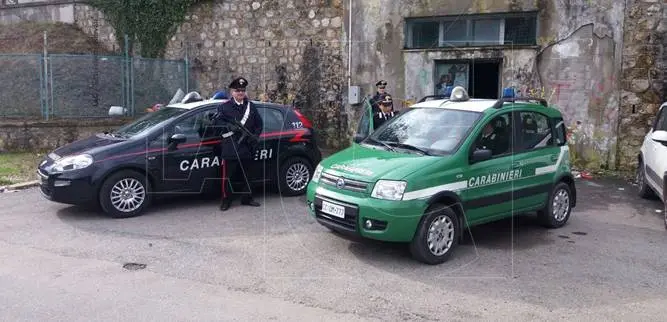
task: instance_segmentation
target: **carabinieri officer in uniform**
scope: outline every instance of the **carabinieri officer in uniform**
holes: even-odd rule
[[[384,95],[389,95],[386,91],[387,81],[383,80],[380,80],[375,84],[377,89],[375,94],[374,95],[371,99],[372,112],[374,114],[380,111],[379,104],[378,104]]]
[[[233,194],[242,194],[241,204],[259,207],[259,203],[253,200],[252,193],[247,174],[248,165],[252,160],[252,151],[257,143],[256,139],[262,131],[263,122],[260,115],[255,106],[248,98],[246,94],[246,89],[248,82],[245,78],[240,77],[233,80],[229,86],[232,98],[227,102],[218,106],[214,126],[223,129],[220,133],[221,139],[220,149],[221,165],[222,187],[222,195],[220,207],[221,212],[227,210],[230,206]],[[228,120],[235,120],[252,133],[256,138],[246,135],[241,141],[244,133],[243,129],[230,124]],[[245,182],[244,191],[233,191],[231,183],[240,179]],[[229,192],[225,183],[225,177],[229,183]]]
[[[379,96],[378,103],[379,107],[379,111],[374,114],[373,124],[374,130],[378,128],[387,121],[399,114],[393,110],[393,102],[391,96],[387,94]]]

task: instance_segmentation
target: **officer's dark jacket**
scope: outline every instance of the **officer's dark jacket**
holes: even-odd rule
[[[484,148],[491,150],[493,155],[497,155],[502,154],[508,152],[509,147],[508,143],[508,139],[504,133],[495,133],[495,132],[490,135],[486,137],[482,136],[479,141],[479,147]]]
[[[392,111],[388,113],[384,113],[380,111],[375,113],[374,112],[373,121],[373,125],[374,129],[378,128],[387,121],[399,114],[398,113],[397,111]]]
[[[213,126],[216,130],[216,135],[222,140],[218,150],[220,156],[224,159],[246,159],[251,158],[254,145],[253,140],[246,137],[239,145],[239,140],[243,134],[242,130],[232,127],[224,120],[236,120],[244,124],[247,129],[258,137],[262,131],[263,123],[260,115],[255,105],[246,98],[242,105],[238,105],[232,97],[229,101],[218,106],[216,117],[213,122]],[[228,136],[228,132],[233,132],[233,135]]]

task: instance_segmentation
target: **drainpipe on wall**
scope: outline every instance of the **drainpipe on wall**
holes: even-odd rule
[[[352,16],[351,18],[352,10],[352,0],[349,0],[348,11],[348,65],[348,70],[347,74],[348,78],[348,92],[351,86],[351,60],[352,52],[351,47],[352,41],[351,43],[352,35]]]
[[[623,104],[622,95],[623,89],[623,84],[621,80],[624,70],[623,66],[624,60],[623,51],[625,47],[625,43],[623,40],[623,36],[621,36],[620,55],[620,66],[618,72],[613,76],[617,78],[618,94],[618,115],[616,121],[616,127],[615,131],[616,139],[615,158],[614,163],[614,170],[617,170],[621,168],[622,159],[621,154],[621,145],[619,144],[621,140],[620,136],[621,124],[621,120],[623,116],[622,110]],[[623,35],[625,28],[627,16],[626,17],[625,12],[622,21],[621,19],[620,27],[621,35]],[[628,1],[624,0],[624,10],[628,10]],[[607,162],[609,163],[612,161],[608,158]],[[617,74],[620,77],[616,77]]]

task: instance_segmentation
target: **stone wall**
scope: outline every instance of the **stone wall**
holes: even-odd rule
[[[118,44],[116,37],[114,28],[109,23],[104,20],[104,15],[99,11],[87,5],[77,3],[74,11],[75,21],[76,25],[80,28],[87,34],[93,37],[109,51],[119,51],[120,46]]]
[[[665,70],[667,66],[667,58],[665,48],[667,41],[665,34],[667,30],[667,11],[663,1],[647,0],[628,0],[625,17],[624,43],[621,85],[622,90],[621,97],[619,136],[619,148],[618,163],[626,165],[632,165],[636,163],[639,150],[644,136],[652,124],[658,108],[665,99],[667,81]]]
[[[187,56],[190,63],[190,71],[197,84],[197,89],[203,96],[209,96],[221,89],[225,89],[235,76],[245,76],[249,81],[248,95],[253,98],[266,97],[272,101],[291,103],[295,98],[302,112],[315,123],[324,125],[320,132],[325,148],[338,148],[347,143],[347,138],[341,137],[340,123],[329,121],[345,119],[343,102],[344,84],[344,59],[341,48],[343,5],[340,0],[309,0],[221,1],[207,1],[192,8],[183,23],[169,42],[165,59],[181,59]],[[110,26],[102,20],[96,20],[99,11],[84,5],[77,5],[77,24],[88,34],[94,34],[96,24],[100,40],[110,48],[114,46],[116,41]]]
[[[126,119],[108,119],[106,120],[54,120],[50,121],[32,120],[11,121],[7,120],[0,121],[0,152],[15,151],[37,151],[52,150],[58,147],[76,140],[85,138],[96,133],[107,131],[118,127],[130,121]]]
[[[206,95],[225,88],[235,76],[245,76],[249,81],[249,96],[256,97],[265,93],[271,101],[290,102],[295,98],[300,100],[303,113],[315,122],[339,117],[342,110],[341,99],[343,80],[341,73],[343,68],[340,45],[343,7],[340,1],[298,0],[281,1],[277,0],[262,1],[212,1],[193,8],[170,42],[166,54],[167,58],[184,57],[186,46],[194,75],[199,84],[199,90]],[[339,145],[337,132],[333,127],[322,129],[325,146],[332,147]]]

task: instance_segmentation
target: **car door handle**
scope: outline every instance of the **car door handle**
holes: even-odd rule
[[[523,164],[523,162],[519,161],[515,162],[512,165],[513,168],[517,168],[522,166]]]
[[[551,161],[555,162],[556,161],[557,161],[559,157],[560,156],[555,154],[551,156]]]

